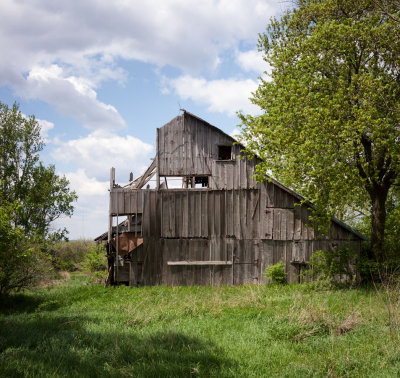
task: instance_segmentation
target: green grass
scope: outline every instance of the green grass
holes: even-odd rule
[[[400,374],[400,340],[397,316],[388,317],[388,307],[397,305],[398,296],[389,298],[372,289],[316,291],[305,285],[286,286],[188,287],[105,288],[99,285],[85,286],[83,279],[73,278],[64,284],[15,295],[1,301],[0,318],[0,375],[7,377],[188,377],[192,376],[241,377],[321,377],[328,376],[375,377],[396,376]]]

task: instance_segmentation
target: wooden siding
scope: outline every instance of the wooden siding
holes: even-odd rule
[[[359,252],[359,241],[332,240],[328,241],[303,241],[299,242],[278,240],[259,240],[220,238],[164,238],[156,239],[149,237],[133,256],[132,268],[137,269],[138,263],[142,265],[139,281],[141,285],[220,285],[266,283],[263,273],[266,267],[281,261],[285,264],[289,282],[298,282],[298,270],[290,261],[308,261],[313,251],[327,248],[334,242],[338,247],[346,246]],[[233,264],[223,265],[168,265],[168,261],[222,261],[233,262]]]
[[[201,190],[166,190],[160,191],[161,211],[161,237],[170,238],[182,237],[193,238],[195,237],[206,238],[214,236],[223,236],[239,238],[260,238],[261,219],[259,202],[260,190],[252,189],[254,190],[223,190],[219,191]]]
[[[164,126],[159,129],[158,147],[159,159],[159,176],[209,176],[209,189],[227,189],[254,188],[258,186],[253,176],[254,170],[257,161],[244,160],[239,158],[240,150],[240,145],[233,145],[234,140],[217,129],[206,124],[200,120],[189,116],[185,114],[174,119]],[[232,146],[232,160],[218,160],[218,145]]]
[[[285,263],[289,281],[296,282],[298,271],[291,261],[308,261],[313,250],[327,248],[333,244],[338,246],[347,245],[359,251],[360,241],[354,234],[333,222],[331,236],[318,239],[308,223],[309,210],[304,206],[300,206],[297,199],[271,183],[263,183],[259,189],[217,190],[191,189],[149,190],[138,190],[127,193],[119,188],[111,191],[111,198],[115,198],[116,209],[122,212],[131,209],[143,213],[143,244],[133,252],[133,261],[130,268],[121,268],[120,279],[130,276],[125,269],[130,269],[140,283],[146,285],[211,285],[257,283],[265,282],[263,272],[267,266],[281,261]],[[168,261],[232,261],[233,265],[202,265],[196,266],[168,265]]]
[[[216,158],[217,148],[214,142],[221,143],[226,142],[226,138],[216,140],[213,132],[209,127],[205,127],[201,121],[183,115],[175,118],[160,129],[159,134],[158,150],[159,154],[159,172],[160,176],[182,176],[211,175],[212,171],[211,166],[213,158]]]
[[[143,206],[145,194],[150,192],[147,190],[134,189],[114,188],[110,193],[110,214],[115,216],[116,215],[126,215],[138,213],[143,213]]]

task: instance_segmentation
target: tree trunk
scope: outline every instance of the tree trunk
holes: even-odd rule
[[[388,189],[380,187],[370,192],[371,202],[372,202],[371,221],[371,250],[377,261],[382,260],[384,253],[384,234],[385,230],[386,210],[386,201],[388,193]]]

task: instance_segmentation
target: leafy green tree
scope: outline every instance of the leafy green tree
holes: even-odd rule
[[[379,10],[374,0],[300,0],[295,9],[289,11],[279,19],[273,19],[259,40],[259,47],[272,69],[270,79],[262,80],[252,99],[264,112],[259,116],[241,115],[243,131],[242,140],[247,143],[248,153],[257,153],[263,160],[256,169],[260,179],[271,171],[280,180],[299,191],[327,214],[340,216],[346,212],[367,209],[371,216],[371,246],[376,257],[381,258],[384,244],[387,196],[392,187],[399,184],[400,163],[400,28],[393,16],[399,14],[398,9],[390,7],[390,13]]]
[[[26,287],[36,279],[41,268],[45,266],[44,262],[46,255],[46,243],[52,240],[60,240],[66,236],[66,229],[52,230],[51,223],[62,215],[70,216],[73,211],[73,202],[77,197],[75,193],[69,189],[69,184],[65,177],[61,177],[56,174],[54,166],[45,167],[39,159],[39,154],[44,145],[40,135],[40,126],[33,116],[25,118],[15,103],[11,109],[5,104],[0,103],[0,253],[0,293],[6,293],[13,289]]]
[[[53,165],[45,167],[39,159],[39,152],[45,147],[40,134],[40,126],[33,116],[27,118],[23,116],[16,104],[11,108],[0,102],[0,203],[12,203],[19,200],[20,205],[19,210],[15,215],[14,224],[22,229],[26,235],[36,234],[47,237],[63,238],[66,234],[66,229],[51,230],[50,224],[62,215],[71,216],[73,211],[73,202],[77,198],[76,193],[70,190],[66,178],[58,176]]]

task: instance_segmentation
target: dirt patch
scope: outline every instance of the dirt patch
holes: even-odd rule
[[[69,272],[65,271],[60,271],[59,274],[59,276],[63,277],[62,278],[67,280],[71,278],[71,276]]]

